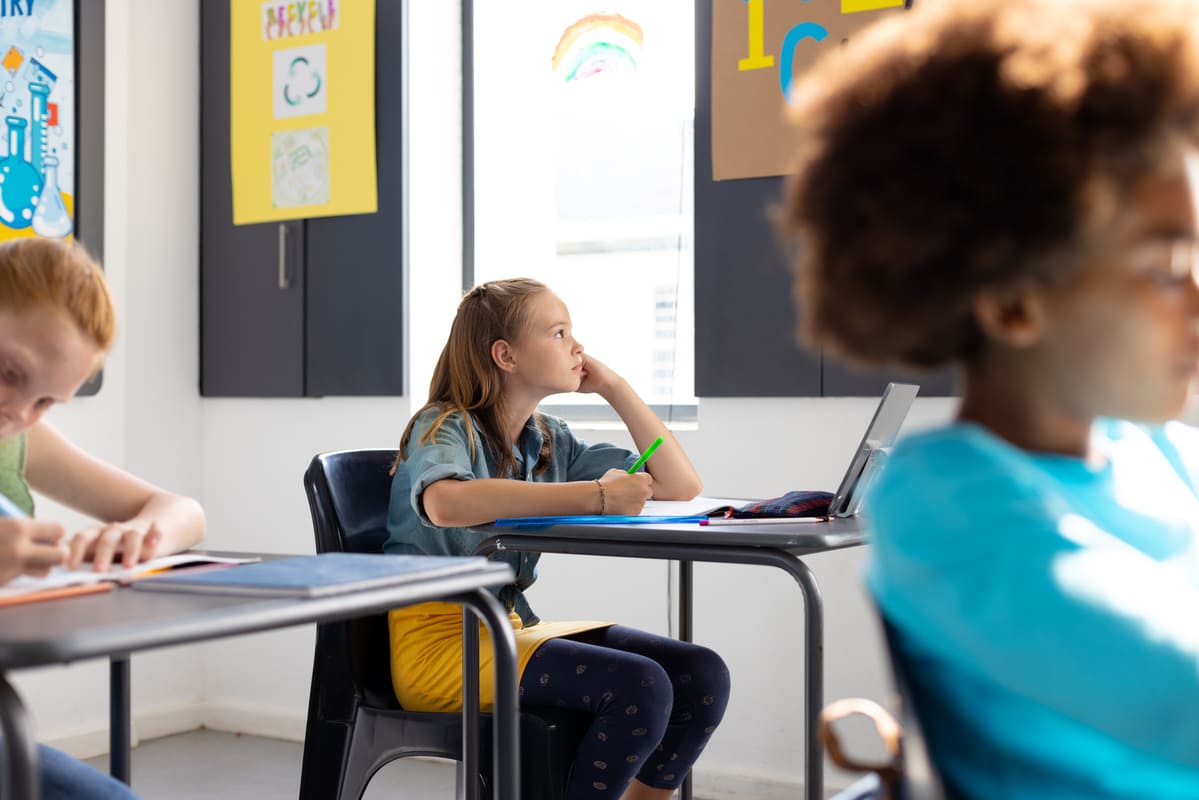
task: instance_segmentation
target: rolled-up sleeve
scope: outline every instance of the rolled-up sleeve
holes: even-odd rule
[[[403,465],[407,471],[410,482],[410,504],[423,524],[433,526],[426,513],[423,503],[423,492],[431,484],[444,479],[471,480],[476,477],[471,465],[470,446],[467,438],[465,426],[459,416],[446,419],[431,441],[420,444],[425,432],[435,418],[435,413],[422,416],[414,428],[409,444],[408,456]],[[476,441],[476,448],[482,444]]]

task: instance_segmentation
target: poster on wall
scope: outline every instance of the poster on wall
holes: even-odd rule
[[[75,196],[75,30],[73,0],[0,0],[0,114],[5,126],[0,159],[0,240],[29,236],[63,238],[72,234]]]
[[[234,225],[377,211],[375,132],[375,0],[231,0],[230,130]]]
[[[794,144],[787,117],[787,98],[796,77],[832,48],[851,45],[852,34],[881,17],[904,9],[906,0],[712,0],[711,112],[713,179],[722,180],[780,175],[787,172]]]

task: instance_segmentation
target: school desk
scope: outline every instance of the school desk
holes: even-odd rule
[[[817,724],[823,704],[823,608],[819,587],[802,557],[860,545],[866,541],[865,525],[856,517],[823,522],[807,522],[705,526],[695,524],[557,525],[537,527],[507,527],[485,526],[474,529],[488,535],[474,553],[483,556],[500,550],[676,560],[680,562],[679,600],[680,608],[680,639],[690,642],[692,631],[692,561],[772,566],[784,570],[798,581],[804,600],[804,673],[805,797],[809,800],[823,799],[823,762]],[[681,796],[690,798],[690,776]]]
[[[431,600],[459,602],[481,617],[492,633],[496,651],[496,679],[494,755],[497,797],[512,800],[519,798],[517,688],[515,641],[506,612],[488,589],[510,583],[513,577],[509,566],[481,561],[477,570],[423,579],[418,572],[400,584],[311,598],[278,598],[173,592],[147,592],[121,586],[109,592],[25,604],[4,609],[0,635],[0,726],[8,763],[1,797],[37,800],[36,750],[22,702],[6,677],[9,671],[103,657],[110,658],[111,774],[129,783],[130,709],[130,656],[134,652],[298,625],[346,619]],[[464,708],[464,728],[477,731],[477,691],[473,710],[469,695]],[[464,660],[464,676],[478,676],[477,661]],[[477,791],[476,781],[465,781],[468,793]]]

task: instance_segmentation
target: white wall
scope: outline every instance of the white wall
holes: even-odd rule
[[[202,399],[198,396],[198,0],[108,0],[106,264],[121,313],[121,334],[99,396],[54,411],[54,420],[90,449],[173,489],[199,496],[208,511],[211,547],[276,552],[310,552],[314,545],[300,478],[312,454],[332,449],[394,445],[413,406],[408,398],[276,400]],[[696,565],[696,639],[725,654],[734,678],[733,703],[699,768],[698,785],[765,798],[766,788],[745,789],[736,775],[793,784],[801,776],[801,595],[789,577],[758,567]],[[429,374],[457,300],[460,263],[458,5],[440,0],[411,0],[410,173],[409,366],[414,397],[423,401]],[[144,737],[205,725],[297,739],[302,737],[314,634],[304,628],[136,656],[133,661],[135,730]],[[832,488],[873,409],[873,400],[702,400],[698,430],[679,433],[713,496],[769,496],[794,488]],[[546,618],[609,618],[664,633],[674,623],[665,562],[546,556],[533,602]],[[886,681],[873,621],[859,586],[863,549],[811,558],[826,605],[826,696],[886,696]],[[43,738],[86,756],[104,750],[107,717],[104,663],[21,674],[18,681]],[[926,424],[948,417],[949,401],[918,401],[910,423]],[[629,445],[627,436],[601,436]]]

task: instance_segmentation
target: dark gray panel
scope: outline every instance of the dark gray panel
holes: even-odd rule
[[[105,0],[76,0],[75,10],[77,23],[76,49],[77,53],[76,73],[77,139],[75,173],[77,177],[75,212],[76,236],[96,258],[103,259],[104,187],[104,156]]]
[[[303,222],[288,222],[285,251],[288,288],[280,288],[280,225],[274,223],[236,226],[232,222],[232,186],[230,165],[229,104],[230,70],[229,20],[230,4],[207,0],[201,4],[201,230],[200,323],[201,353],[200,392],[206,396],[296,397],[304,394],[304,312]]]
[[[76,239],[103,264],[104,186],[105,24],[105,0],[75,0],[74,11],[76,23],[76,132],[75,173],[76,177],[74,218]],[[78,395],[95,395],[101,387],[103,374],[99,373],[80,388]]]
[[[801,350],[794,335],[796,315],[791,296],[791,278],[770,221],[770,210],[779,204],[782,179],[770,178],[714,182],[712,178],[711,143],[711,0],[696,0],[695,211],[696,394],[701,397],[740,396],[819,396],[821,392],[820,355]]]
[[[405,13],[402,0],[379,0],[376,12],[376,144],[378,187],[378,213],[313,219],[307,222],[307,394],[311,396],[331,395],[403,395],[403,287],[406,253],[405,171],[406,115]]]
[[[889,381],[895,381],[918,384],[920,388],[919,397],[935,397],[953,396],[955,392],[955,378],[953,370],[945,369],[930,373],[902,371],[868,371],[854,368],[826,357],[824,361],[823,382],[823,395],[828,396],[865,397],[879,397]]]

